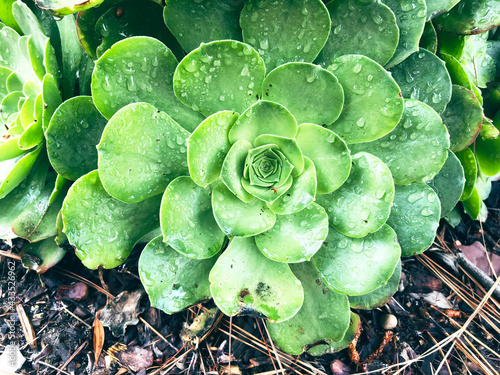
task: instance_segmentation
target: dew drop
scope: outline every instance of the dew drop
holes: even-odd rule
[[[431,215],[435,212],[433,211],[429,208],[428,207],[424,207],[420,212],[422,216],[426,216],[426,217]]]

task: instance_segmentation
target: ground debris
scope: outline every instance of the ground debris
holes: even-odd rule
[[[148,367],[152,366],[153,362],[153,353],[151,349],[143,348],[136,346],[132,346],[123,351],[116,353],[116,357],[122,365],[129,367],[132,371],[137,372]]]
[[[62,299],[70,299],[76,301],[81,301],[88,297],[88,289],[87,285],[82,282],[78,282],[71,285],[65,286],[61,286],[57,292],[57,296]]]
[[[138,316],[143,310],[139,307],[139,303],[144,293],[143,289],[130,292],[125,291],[121,293],[107,305],[102,309],[100,316],[100,320],[103,326],[110,328],[113,335],[117,337],[125,335],[126,327],[130,325],[136,325],[139,321]]]
[[[448,300],[442,293],[435,291],[434,291],[430,293],[410,293],[410,296],[418,300],[422,299],[423,300],[432,305],[442,309],[452,309],[453,307],[451,303]]]

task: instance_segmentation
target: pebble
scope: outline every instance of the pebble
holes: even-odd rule
[[[396,328],[398,324],[398,320],[394,315],[390,314],[385,314],[380,317],[380,318],[379,322],[383,329],[388,330],[390,330]]]

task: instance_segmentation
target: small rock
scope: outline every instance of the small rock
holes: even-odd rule
[[[341,361],[337,359],[332,362],[330,366],[331,370],[332,371],[334,375],[346,375],[351,374],[351,371],[349,367]]]
[[[65,299],[71,299],[77,301],[81,301],[88,297],[88,289],[87,285],[81,282],[79,282],[69,286],[63,286],[59,289],[58,293],[58,297]]]
[[[380,317],[380,318],[379,322],[383,329],[388,330],[394,329],[398,324],[398,320],[394,315],[390,314],[385,314]]]

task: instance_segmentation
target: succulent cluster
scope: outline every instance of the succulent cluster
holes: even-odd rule
[[[500,12],[498,1],[334,0],[325,5],[319,0],[168,0],[165,6],[151,0],[51,1],[16,0],[0,9],[0,91],[3,140],[0,145],[0,238],[22,237],[31,242],[22,250],[25,264],[42,272],[61,259],[67,248],[73,248],[84,265],[92,269],[117,267],[124,262],[137,244],[146,244],[139,259],[139,274],[153,305],[170,314],[210,298],[227,315],[250,313],[267,317],[269,332],[280,348],[292,354],[318,354],[346,347],[357,331],[359,319],[349,308],[370,309],[385,303],[397,289],[401,272],[400,257],[421,253],[431,245],[441,217],[453,224],[459,217],[458,200],[473,219],[486,218],[482,200],[488,195],[492,177],[500,171],[500,145],[498,135],[500,92]],[[57,21],[47,13],[64,17]]]

